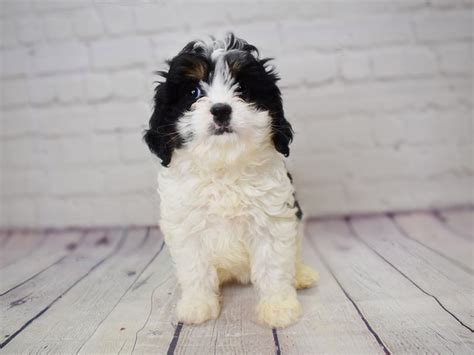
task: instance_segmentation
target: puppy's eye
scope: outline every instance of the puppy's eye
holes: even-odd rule
[[[189,92],[190,96],[196,99],[200,97],[201,95],[201,91],[199,87],[196,87],[194,88]]]

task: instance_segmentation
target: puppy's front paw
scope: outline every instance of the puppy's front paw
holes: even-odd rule
[[[318,273],[310,267],[306,265],[302,264],[298,264],[296,268],[295,283],[296,288],[298,289],[302,289],[311,287],[318,281],[319,277]]]
[[[208,320],[212,319],[216,319],[219,315],[220,311],[220,307],[219,300],[217,296],[211,296],[206,299],[190,299],[188,298],[179,300],[177,307],[177,312],[178,320],[186,324],[200,324]]]
[[[281,299],[261,300],[257,307],[257,316],[259,321],[270,326],[279,328],[289,326],[297,321],[301,313],[301,307],[299,302],[296,297],[293,296]]]

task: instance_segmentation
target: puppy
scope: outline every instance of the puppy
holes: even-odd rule
[[[151,151],[159,157],[164,167],[158,175],[158,190],[161,200],[161,227],[175,265],[182,294],[177,306],[178,320],[188,324],[198,324],[218,317],[220,310],[219,288],[221,284],[228,282],[252,283],[259,292],[257,315],[259,321],[272,327],[285,327],[297,320],[301,312],[295,289],[310,287],[317,280],[317,274],[300,260],[301,222],[302,212],[295,198],[295,191],[284,161],[289,154],[289,146],[293,136],[292,128],[284,115],[280,90],[277,86],[278,77],[267,63],[270,59],[261,59],[255,46],[229,33],[223,40],[197,41],[190,42],[169,62],[169,71],[160,73],[165,80],[157,85],[154,99],[155,105],[144,139]]]

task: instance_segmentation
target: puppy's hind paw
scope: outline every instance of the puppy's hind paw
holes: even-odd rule
[[[295,281],[295,285],[297,289],[303,289],[312,287],[312,286],[318,281],[319,277],[318,273],[310,267],[306,265],[302,264],[301,264],[296,267]]]
[[[301,313],[301,307],[295,296],[280,300],[261,300],[257,307],[257,315],[259,322],[273,327],[280,328],[288,326],[294,323],[298,320]]]
[[[220,307],[219,300],[217,296],[212,296],[205,300],[191,299],[181,299],[178,303],[177,308],[177,312],[178,320],[186,324],[199,324],[203,323],[208,320],[218,318],[220,311]]]

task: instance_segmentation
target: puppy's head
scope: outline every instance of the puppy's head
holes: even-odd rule
[[[289,156],[289,147],[293,134],[291,126],[284,116],[280,91],[276,84],[278,77],[267,65],[268,59],[260,59],[257,48],[229,33],[223,41],[213,40],[209,42],[195,41],[188,43],[169,63],[169,71],[159,73],[166,79],[158,84],[154,98],[155,104],[154,111],[149,123],[149,128],[145,133],[144,138],[151,151],[162,159],[162,166],[168,166],[172,160],[173,152],[178,149],[186,149],[204,159],[209,156],[231,160],[250,150],[266,144],[272,144],[276,150],[286,156]]]

